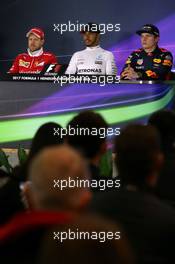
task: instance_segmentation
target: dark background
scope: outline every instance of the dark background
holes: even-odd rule
[[[146,23],[153,23],[157,24],[175,13],[175,1],[171,0],[153,0],[143,1],[137,0],[131,1],[99,0],[101,1],[91,0],[86,1],[78,0],[66,0],[62,1],[54,0],[33,0],[29,1],[23,0],[8,0],[4,1],[1,1],[0,16],[0,60],[2,65],[4,61],[8,62],[14,59],[16,55],[25,51],[27,44],[25,34],[32,27],[39,27],[43,28],[46,34],[46,39],[45,50],[51,51],[58,56],[60,56],[59,61],[62,63],[68,63],[71,55],[76,51],[84,47],[79,33],[66,32],[62,35],[53,31],[53,24],[66,23],[69,21],[76,23],[77,19],[81,23],[86,23],[90,21],[101,23],[121,24],[121,32],[110,32],[104,35],[102,35],[101,46],[108,49],[121,42],[130,38],[139,27]],[[175,32],[169,32],[173,36],[175,44]]]

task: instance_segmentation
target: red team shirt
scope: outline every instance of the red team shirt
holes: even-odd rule
[[[13,74],[18,73],[34,73],[38,74],[44,69],[45,65],[54,64],[58,64],[57,59],[55,55],[51,53],[45,52],[44,52],[42,48],[40,50],[32,53],[28,50],[28,53],[23,53],[18,55],[15,60],[12,66],[9,71],[9,73]]]

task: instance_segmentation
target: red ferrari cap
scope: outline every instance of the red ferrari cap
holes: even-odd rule
[[[44,37],[44,31],[42,29],[38,28],[33,28],[26,34],[26,38],[27,36],[28,38],[31,33],[38,37],[38,38],[43,39]]]

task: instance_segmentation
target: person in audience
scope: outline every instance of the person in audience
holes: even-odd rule
[[[63,143],[63,138],[59,137],[59,135],[54,131],[58,131],[61,130],[62,127],[57,123],[53,122],[49,122],[40,126],[40,127],[37,131],[32,141],[29,154],[29,159],[31,159],[40,151],[46,147],[52,146],[54,145],[58,145]]]
[[[61,130],[62,127],[58,124],[54,122],[49,122],[40,126],[33,138],[31,144],[30,149],[26,162],[21,166],[17,166],[14,171],[15,177],[17,177],[19,181],[23,182],[27,180],[28,174],[28,168],[33,158],[42,150],[47,147],[62,144],[63,142],[63,138],[56,133],[57,131]]]
[[[21,194],[20,189],[18,181],[16,181],[12,174],[10,174],[2,170],[0,170],[0,225],[2,225],[4,224],[12,218],[16,213],[21,212],[25,210],[24,204],[22,202],[20,192]]]
[[[67,232],[67,226],[65,226],[61,230],[59,226],[55,226],[47,231],[47,232],[43,238],[41,245],[37,264],[47,264],[48,260],[52,263],[57,263],[66,264],[73,263],[82,264],[82,263],[86,264],[109,263],[128,264],[132,264],[137,263],[131,247],[128,244],[123,232],[122,231],[120,239],[107,239],[107,234],[116,234],[117,230],[122,230],[117,228],[117,226],[108,220],[97,217],[92,216],[88,217],[86,215],[71,225],[69,225],[70,230],[74,233],[71,240],[66,240],[60,245],[59,240],[49,239],[50,235],[57,231]],[[82,238],[86,233],[86,238],[91,234],[97,233],[97,236],[102,237],[98,240],[94,239],[73,239],[78,230],[79,234],[82,233]]]
[[[160,134],[163,153],[164,153],[165,159],[164,165],[159,178],[158,181],[156,188],[156,192],[159,196],[160,198],[165,200],[174,206],[175,206],[175,193],[174,189],[175,183],[175,114],[173,111],[169,110],[160,110],[160,111],[153,113],[150,117],[148,121],[148,123],[155,127],[156,127]]]
[[[163,165],[163,155],[159,135],[155,127],[136,124],[131,125],[127,126],[115,140],[115,150],[116,156],[115,160],[121,181],[122,182],[120,190],[112,190],[108,192],[95,194],[90,207],[92,211],[97,212],[104,216],[108,217],[112,220],[118,221],[122,223],[127,235],[135,250],[135,252],[138,257],[138,263],[170,263],[174,256],[175,230],[175,213],[174,209],[161,201],[155,196],[153,191],[158,179],[160,171]]]
[[[101,157],[106,153],[107,147],[106,132],[108,128],[108,124],[100,114],[90,111],[84,111],[75,116],[67,125],[67,129],[72,129],[72,133],[69,133],[65,139],[69,145],[75,148],[81,152],[88,161],[92,179],[98,180],[101,178],[99,166]]]
[[[90,189],[83,185],[77,184],[77,180],[89,180],[86,162],[81,155],[69,146],[64,145],[60,146],[54,146],[43,150],[35,157],[30,166],[29,173],[29,182],[26,187],[24,195],[25,195],[30,210],[29,212],[18,215],[0,229],[0,258],[2,263],[9,263],[15,260],[18,263],[36,263],[40,252],[38,251],[42,246],[42,239],[47,238],[51,245],[54,239],[53,232],[48,231],[51,227],[56,232],[58,229],[64,231],[69,229],[70,227],[74,229],[76,233],[80,225],[80,230],[92,230],[97,231],[101,230],[107,231],[107,227],[108,221],[101,224],[98,219],[85,214],[87,206],[92,196]],[[124,256],[127,252],[127,241],[126,244],[126,252],[121,237],[121,241],[115,243],[121,245],[116,252],[113,252],[117,259],[117,255],[126,260]],[[62,243],[57,244],[61,257],[60,263],[69,263],[64,261],[64,253],[62,256]],[[75,181],[76,184],[73,189],[68,183],[70,179]],[[120,231],[118,225],[113,225],[112,230]],[[86,252],[83,253],[84,258],[88,257]],[[129,261],[122,261],[118,263],[129,263]],[[48,252],[53,249],[47,247]],[[71,247],[67,253],[72,252]],[[50,258],[46,260],[50,263]],[[72,246],[74,245],[74,241],[72,241]],[[123,249],[122,253],[119,249]],[[102,253],[100,249],[98,253]]]

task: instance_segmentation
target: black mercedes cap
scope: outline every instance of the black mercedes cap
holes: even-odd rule
[[[86,32],[89,32],[100,33],[100,29],[98,24],[93,22],[88,22],[86,25],[85,23],[80,32],[81,34],[82,32],[82,34]]]
[[[151,24],[146,24],[139,30],[135,32],[139,35],[141,35],[143,33],[147,33],[152,34],[156,36],[159,36],[160,34],[159,30],[155,25]]]

